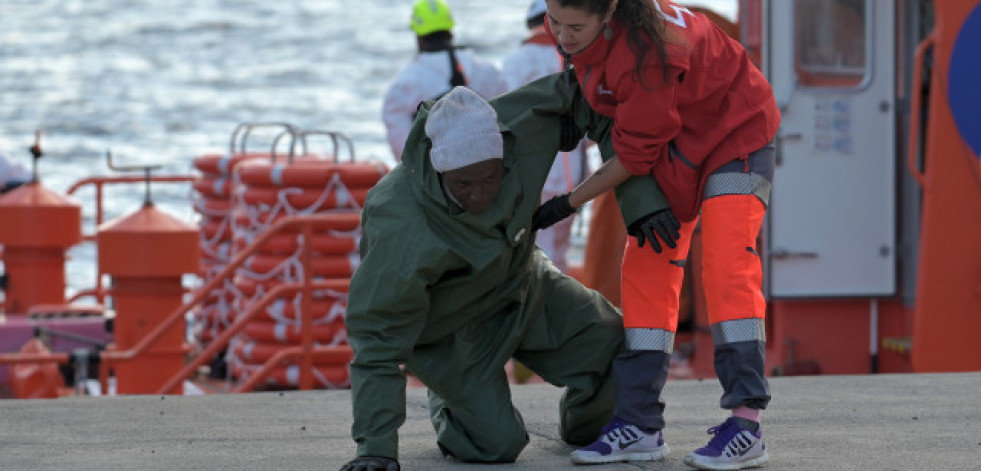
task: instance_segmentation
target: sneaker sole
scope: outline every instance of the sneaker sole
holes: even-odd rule
[[[570,456],[571,462],[575,464],[598,464],[622,462],[631,462],[635,461],[642,462],[658,461],[663,459],[668,455],[670,450],[666,444],[660,447],[656,450],[649,452],[616,454],[606,455],[584,456],[575,453],[574,451]]]
[[[699,469],[715,471],[724,471],[737,470],[760,466],[767,462],[769,458],[767,453],[765,452],[759,456],[749,460],[736,463],[716,463],[699,461],[695,454],[689,454],[684,457],[683,461],[687,466]]]

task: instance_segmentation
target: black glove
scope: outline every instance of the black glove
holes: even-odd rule
[[[643,247],[645,239],[649,242],[653,250],[657,253],[662,253],[662,248],[654,234],[661,238],[668,247],[673,248],[677,246],[676,242],[680,237],[679,229],[681,225],[670,209],[664,209],[649,214],[632,223],[628,230],[629,235],[637,238],[638,247]]]
[[[560,135],[559,150],[566,152],[574,150],[578,145],[584,136],[584,132],[576,125],[575,121],[571,116],[565,115],[559,115],[560,127]]]
[[[400,467],[398,461],[394,459],[382,457],[361,456],[352,460],[343,466],[339,471],[400,471]]]
[[[533,215],[532,222],[532,230],[537,230],[547,228],[576,213],[576,209],[572,208],[569,202],[569,193],[556,196],[547,201],[538,208]]]

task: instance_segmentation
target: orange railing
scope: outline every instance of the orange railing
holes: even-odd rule
[[[935,32],[924,38],[915,50],[911,91],[910,120],[906,163],[910,174],[922,189],[925,185],[925,171],[921,169],[919,158],[924,152],[921,145],[921,116],[923,112],[922,93],[920,89],[923,82],[924,62],[926,54],[936,43]]]
[[[176,309],[159,323],[133,347],[127,350],[101,352],[99,380],[105,390],[111,364],[132,360],[147,352],[149,347],[177,322],[183,322],[189,311],[207,299],[213,290],[232,277],[237,269],[271,237],[280,233],[300,231],[306,240],[312,240],[315,229],[324,229],[338,224],[338,215],[319,214],[315,215],[285,217],[266,230],[249,245],[237,253],[224,269],[193,292],[192,299]],[[202,351],[198,352],[184,368],[162,386],[156,393],[167,394],[189,377],[216,353],[227,345],[231,338],[273,301],[285,295],[302,292],[301,306],[303,312],[310,312],[313,292],[324,290],[346,290],[347,280],[333,280],[313,281],[306,275],[304,281],[277,285],[239,317]],[[314,346],[311,316],[303,315],[301,322],[301,342],[299,346],[281,350],[232,392],[247,392],[266,377],[271,370],[282,360],[288,358],[300,358],[299,388],[303,390],[312,389],[314,380],[312,372],[314,358],[349,353],[349,346]],[[51,353],[47,354],[0,354],[0,364],[31,363],[68,363],[70,358],[68,353]],[[301,259],[304,274],[311,273],[311,244],[304,244]]]
[[[104,222],[103,193],[103,187],[108,184],[138,183],[147,181],[147,177],[143,176],[117,176],[113,177],[92,177],[80,180],[71,186],[66,192],[69,196],[73,194],[83,187],[91,185],[95,187],[95,198],[96,204],[95,225],[97,226]],[[156,176],[150,175],[149,181],[154,182],[182,183],[193,182],[197,177],[190,175],[180,175]],[[95,240],[96,235],[92,234],[83,234],[83,241],[90,241]]]

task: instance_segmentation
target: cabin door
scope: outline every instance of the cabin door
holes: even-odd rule
[[[894,2],[863,0],[773,0],[766,3],[766,68],[783,115],[777,140],[777,158],[767,234],[769,295],[774,298],[801,297],[886,296],[896,293],[896,143],[894,59]]]

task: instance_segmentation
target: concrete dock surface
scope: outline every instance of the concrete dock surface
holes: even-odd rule
[[[356,453],[351,437],[350,391],[299,391],[183,396],[72,397],[52,400],[0,400],[0,470],[337,470]],[[771,379],[773,399],[762,420],[770,461],[762,470],[981,470],[981,373],[947,373],[838,376],[783,377]],[[567,455],[574,449],[558,439],[556,404],[562,390],[546,384],[513,386],[514,403],[524,416],[531,441],[516,463],[501,465],[460,464],[443,459],[435,446],[435,433],[428,419],[425,389],[409,388],[406,423],[401,429],[400,460],[403,471],[451,470],[565,470],[577,468],[592,471],[629,470],[684,470],[683,455],[707,442],[706,428],[725,420],[726,413],[717,408],[721,389],[716,380],[671,380],[663,394],[667,404],[665,436],[672,450],[670,456],[662,462],[583,466],[572,465]]]

